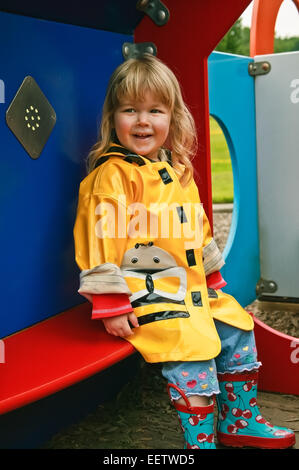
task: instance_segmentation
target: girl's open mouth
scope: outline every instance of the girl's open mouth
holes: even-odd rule
[[[140,139],[142,139],[143,140],[148,138],[152,136],[149,134],[134,134],[134,137]]]

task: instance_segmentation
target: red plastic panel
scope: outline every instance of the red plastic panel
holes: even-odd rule
[[[130,355],[135,351],[131,344],[120,338],[109,335],[105,332],[102,322],[90,320],[90,304],[85,303],[4,339],[5,353],[5,363],[0,364],[1,383],[0,392],[0,415],[7,412],[49,395],[88,377],[114,364]]]
[[[299,338],[295,338],[280,332],[268,326],[253,316],[255,324],[255,332],[258,354],[258,358],[262,363],[259,376],[259,390],[299,395]]]

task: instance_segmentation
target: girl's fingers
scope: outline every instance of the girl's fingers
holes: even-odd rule
[[[137,327],[139,327],[139,325],[137,317],[136,318],[135,312],[134,314],[133,312],[128,314],[128,320],[131,322],[132,326]]]
[[[129,326],[130,325],[122,327],[123,328],[113,330],[113,334],[116,336],[124,337],[132,335],[133,333]]]
[[[112,328],[110,334],[114,335],[115,336],[125,337],[126,336],[132,335],[133,333],[128,323],[117,326],[114,326],[114,328]]]
[[[135,327],[139,326],[137,317],[132,311],[131,313],[117,317],[104,319],[103,320],[104,325],[107,332],[112,335],[124,337],[132,335],[133,331],[131,330],[130,326]]]

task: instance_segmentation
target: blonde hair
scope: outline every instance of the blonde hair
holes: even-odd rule
[[[184,169],[180,177],[180,181],[184,186],[188,184],[193,175],[193,169],[191,161],[196,152],[197,144],[197,135],[194,120],[183,100],[181,91],[178,81],[172,71],[162,62],[151,54],[145,54],[137,59],[130,59],[122,63],[113,73],[109,82],[105,100],[103,106],[99,140],[92,148],[87,158],[87,167],[89,172],[93,170],[99,157],[108,150],[115,137],[114,124],[114,114],[121,100],[128,97],[133,100],[142,101],[146,92],[151,92],[160,99],[163,104],[167,106],[171,113],[169,138],[172,154],[172,165],[179,172],[177,163],[183,165]],[[162,161],[167,159],[167,149],[162,147],[159,152],[159,157]]]

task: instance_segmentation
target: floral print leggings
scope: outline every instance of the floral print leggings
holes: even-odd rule
[[[231,373],[255,370],[259,368],[261,363],[257,361],[257,353],[255,340],[253,331],[245,331],[216,320],[214,320],[217,331],[221,341],[221,352],[216,358],[204,361],[176,362],[167,362],[162,364],[162,375],[166,378],[168,382],[176,385],[183,390],[186,396],[197,395],[202,395],[209,396],[220,393],[217,376],[220,373]],[[176,390],[171,388],[171,395],[174,400],[182,398]]]

